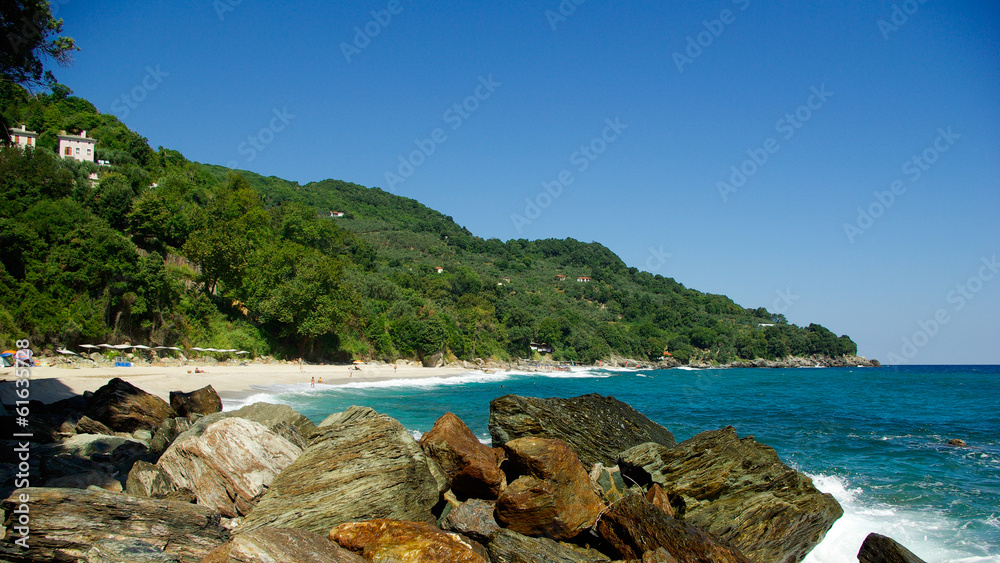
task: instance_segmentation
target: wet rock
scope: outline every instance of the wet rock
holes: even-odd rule
[[[364,563],[365,559],[337,545],[321,535],[302,530],[262,527],[262,528],[238,535],[229,542],[220,546],[210,553],[201,563],[266,563],[271,562],[318,563]]]
[[[714,536],[688,523],[671,518],[659,508],[637,495],[630,495],[610,508],[597,523],[597,531],[617,557],[624,559],[646,559],[647,553],[652,560],[666,560],[663,550],[678,563],[699,563],[709,561],[715,563],[749,563],[749,559],[740,552]]]
[[[421,437],[420,444],[425,453],[436,461],[449,480],[450,487],[459,498],[473,498],[496,499],[504,484],[504,476],[498,466],[498,461],[493,449],[481,443],[467,426],[455,414],[447,413],[436,421],[432,429]]]
[[[592,526],[605,506],[596,492],[587,473],[574,452],[560,440],[541,438],[521,438],[505,443],[503,447],[507,457],[502,468],[513,480],[501,494],[497,506],[497,518],[506,528],[528,535],[546,535],[557,540],[570,539]]]
[[[486,542],[492,533],[500,529],[494,517],[495,507],[495,502],[477,499],[471,499],[450,510],[442,521],[442,529],[462,534],[476,541]]]
[[[273,481],[267,492],[241,526],[244,531],[266,525],[310,530],[322,534],[340,523],[381,518],[387,518],[434,523],[436,519],[431,511],[447,487],[447,480],[435,462],[426,455],[410,434],[398,421],[364,407],[352,407],[346,411],[329,416],[312,434],[309,447]]]
[[[191,413],[195,413],[207,415],[222,411],[222,404],[221,399],[218,394],[211,385],[199,389],[188,393],[179,391],[172,391],[169,393],[170,405],[176,412],[178,416],[182,417],[187,416]]]
[[[330,530],[328,538],[341,546],[362,555],[366,560],[385,563],[406,561],[434,563],[489,563],[488,559],[483,548],[456,534],[444,532],[427,523],[380,519],[367,521],[343,523]]]
[[[494,399],[490,404],[489,428],[493,441],[493,446],[498,447],[511,440],[523,437],[555,438],[564,441],[579,457],[584,466],[589,469],[598,461],[610,467],[616,464],[618,453],[642,443],[653,442],[667,446],[676,445],[674,437],[667,429],[655,423],[628,405],[612,397],[591,394],[567,399],[556,398],[544,399],[507,395]]]
[[[229,540],[229,532],[220,526],[220,514],[206,507],[168,501],[140,498],[91,488],[86,490],[55,488],[29,488],[16,490],[0,504],[9,531],[14,521],[14,509],[22,503],[22,495],[30,500],[31,522],[30,551],[25,551],[13,542],[19,535],[10,531],[0,543],[0,559],[14,563],[87,560],[87,553],[95,546],[105,551],[110,549],[105,540],[136,546],[136,539],[185,563],[199,563],[212,549]]]
[[[491,536],[487,548],[492,563],[594,563],[610,561],[607,556],[593,549],[589,549],[543,537],[533,538],[502,528]]]
[[[155,430],[163,421],[177,415],[164,400],[116,377],[97,390],[89,400],[86,415],[106,425],[114,431],[131,433],[140,428]]]
[[[668,448],[654,444],[644,444],[621,453],[620,466],[625,476],[641,483],[657,482],[669,496],[680,496],[685,505],[684,519],[730,543],[756,562],[798,562],[819,543],[843,511],[831,495],[820,493],[809,478],[781,463],[773,449],[754,440],[751,435],[740,440],[731,426],[720,430],[701,433],[674,448]]]
[[[967,447],[967,443],[964,440],[955,438],[957,439],[952,439],[947,442],[948,445],[958,447]]]
[[[859,563],[925,563],[924,561],[891,538],[874,533],[870,533],[865,539],[857,555]]]

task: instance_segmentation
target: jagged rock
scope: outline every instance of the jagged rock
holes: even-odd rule
[[[315,428],[312,422],[289,406],[266,403],[255,403],[234,411],[222,412],[206,415],[202,415],[198,413],[192,413],[188,415],[197,419],[189,422],[190,426],[185,432],[199,434],[208,426],[224,418],[237,417],[259,423],[303,449],[307,446],[307,440]]]
[[[201,433],[187,432],[174,441],[157,463],[158,473],[147,466],[142,466],[132,469],[138,473],[135,478],[129,477],[132,492],[139,492],[146,489],[161,491],[160,479],[164,477],[169,480],[171,490],[186,488],[195,492],[199,504],[214,508],[227,517],[243,516],[249,513],[275,476],[299,456],[302,450],[287,440],[272,432],[262,425],[242,418],[233,417],[220,420],[205,427]]]
[[[449,511],[442,521],[442,528],[449,531],[460,533],[476,541],[486,542],[491,534],[500,528],[494,517],[495,507],[495,502],[478,499],[470,499]]]
[[[669,516],[673,518],[684,513],[675,509],[671,503],[667,494],[658,483],[654,483],[649,489],[645,495],[645,499],[655,506],[661,509]],[[678,497],[677,501],[683,504],[683,501]]]
[[[604,466],[603,463],[598,462],[594,466],[589,475],[592,482],[601,491],[601,496],[604,502],[610,504],[624,497],[628,493],[628,489],[617,466],[610,468]]]
[[[343,523],[330,530],[328,538],[341,546],[362,555],[366,560],[385,563],[406,561],[434,563],[489,563],[485,550],[456,534],[444,532],[427,523],[382,519],[368,521]]]
[[[489,428],[494,446],[498,447],[511,440],[523,437],[555,438],[564,441],[579,457],[584,466],[588,469],[598,462],[610,467],[616,464],[618,453],[641,443],[654,442],[667,446],[676,445],[674,437],[667,429],[653,422],[630,406],[612,397],[590,394],[568,399],[555,398],[544,399],[507,395],[494,399],[490,404]]]
[[[606,542],[615,555],[622,559],[644,559],[647,552],[653,552],[652,558],[657,559],[657,551],[662,548],[679,563],[698,563],[709,561],[716,563],[749,563],[749,559],[737,549],[726,544],[710,534],[688,523],[671,518],[659,508],[637,495],[630,495],[614,505],[601,517],[596,526],[597,532]]]
[[[209,385],[200,389],[187,393],[179,391],[172,391],[169,393],[170,405],[176,412],[179,417],[187,416],[191,413],[197,413],[207,415],[222,411],[222,404],[221,399],[218,394],[212,386]]]
[[[701,433],[671,449],[654,444],[644,444],[621,453],[620,466],[624,475],[641,483],[658,482],[669,495],[680,495],[685,505],[684,520],[714,534],[738,548],[755,562],[798,562],[818,544],[843,511],[832,495],[820,493],[809,478],[781,463],[773,449],[754,440],[752,436],[739,440],[733,427]]]
[[[364,407],[352,407],[345,412],[332,415],[318,426],[311,438],[309,447],[273,481],[270,488],[241,526],[241,530],[250,530],[264,525],[304,529],[323,534],[340,523],[378,518],[389,518],[433,523],[436,519],[431,511],[447,488],[447,479],[432,459],[428,458],[410,434],[398,421]]]
[[[337,545],[321,535],[302,530],[263,527],[237,536],[229,542],[220,546],[210,553],[201,563],[282,563],[286,562],[303,563],[364,563],[365,559]]]
[[[168,553],[144,540],[132,538],[118,540],[109,538],[97,541],[88,549],[82,561],[86,563],[180,563],[181,559]]]
[[[432,429],[421,437],[420,444],[425,453],[436,461],[449,480],[450,486],[459,498],[473,498],[496,499],[504,484],[504,476],[498,466],[498,461],[493,449],[481,443],[467,426],[455,414],[447,413],[437,420]]]
[[[179,434],[189,429],[191,425],[190,420],[185,417],[176,417],[166,419],[154,432],[153,438],[149,441],[151,453],[157,457],[165,451]]]
[[[490,536],[487,548],[492,563],[595,563],[611,561],[607,556],[597,551],[562,542],[557,542],[548,538],[533,538],[505,529],[501,529]]]
[[[162,399],[116,377],[97,390],[88,402],[87,416],[103,423],[113,430],[130,433],[140,428],[154,430],[166,419],[176,416],[174,410]]]
[[[137,461],[129,473],[125,487],[125,492],[131,495],[155,498],[164,498],[169,494],[175,491],[176,487],[170,477],[157,465],[143,461]]]
[[[891,538],[874,533],[870,533],[865,539],[857,555],[859,563],[925,563],[924,561]]]
[[[605,506],[595,491],[587,473],[574,452],[560,440],[528,437],[509,441],[503,445],[507,458],[503,466],[505,473],[514,479],[500,495],[497,506],[497,519],[509,529],[528,535],[546,535],[557,540],[571,539],[585,529],[591,527]]]
[[[0,542],[0,559],[15,563],[28,563],[46,561],[85,561],[89,550],[103,540],[129,543],[139,540],[175,557],[183,563],[198,563],[213,549],[229,539],[229,533],[220,524],[220,514],[206,507],[161,500],[146,499],[94,489],[29,488],[16,490],[0,504],[9,534]],[[22,495],[30,499],[30,551],[25,551],[13,542],[20,536],[13,530],[15,510],[21,503]],[[100,549],[107,549],[107,543],[100,543]]]
[[[104,424],[98,421],[94,420],[87,416],[83,416],[75,425],[75,432],[78,434],[88,434],[111,435],[115,432]]]

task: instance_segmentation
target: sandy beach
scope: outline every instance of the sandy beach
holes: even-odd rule
[[[312,377],[326,385],[362,381],[456,376],[474,371],[459,367],[430,368],[400,364],[394,372],[393,365],[380,364],[360,365],[360,371],[351,371],[347,365],[304,365],[280,363],[266,364],[251,363],[247,365],[229,365],[162,367],[151,366],[137,367],[81,367],[77,369],[44,366],[32,368],[29,399],[49,403],[96,390],[112,379],[118,377],[148,392],[168,400],[170,391],[189,392],[211,384],[223,399],[242,398],[252,393],[255,386],[302,384],[308,385]],[[10,405],[16,401],[13,368],[2,368],[0,372],[0,402]],[[195,373],[196,367],[203,373]]]

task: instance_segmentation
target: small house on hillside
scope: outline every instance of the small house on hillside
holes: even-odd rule
[[[330,211],[329,217],[332,218],[340,218],[345,216],[345,212],[335,211]]]
[[[10,131],[12,140],[15,146],[23,147],[35,147],[37,144],[38,133],[33,131],[26,130],[25,126],[21,125],[20,127],[15,127]]]
[[[440,266],[434,268],[436,272],[436,273],[440,274],[444,272],[444,268]]]
[[[577,282],[586,283],[590,282],[593,280],[589,277],[583,276],[581,276],[577,278]]]
[[[546,353],[552,353],[553,351],[552,346],[545,343],[539,343],[531,342],[529,346],[531,350],[536,351],[543,354]]]
[[[566,280],[566,276],[564,275],[558,274],[555,276],[555,280],[558,281],[564,281]]]
[[[82,162],[84,161],[95,162],[96,139],[88,138],[85,130],[78,135],[69,135],[66,131],[62,131],[58,137],[59,141],[59,154],[62,159],[72,158]]]

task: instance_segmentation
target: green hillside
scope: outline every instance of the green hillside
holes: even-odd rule
[[[501,240],[480,238],[448,217],[408,198],[338,180],[302,184],[188,161],[176,150],[150,148],[144,138],[63,87],[34,97],[18,86],[0,85],[0,110],[7,121],[41,133],[37,150],[0,147],[0,194],[5,204],[0,226],[0,344],[23,336],[47,347],[105,341],[247,349],[254,353],[327,360],[421,358],[441,352],[460,359],[529,357],[531,341],[551,344],[554,359],[591,362],[614,354],[654,360],[668,349],[675,359],[725,360],[818,355],[856,354],[855,343],[816,324],[802,329],[763,309],[745,309],[724,296],[701,293],[668,278],[630,268],[603,245],[572,240]],[[111,162],[108,167],[59,159],[54,151],[59,130],[84,131],[98,140],[97,158]]]

